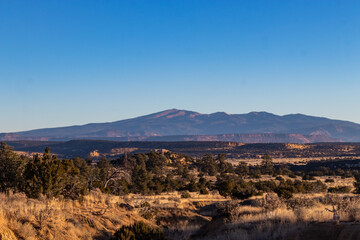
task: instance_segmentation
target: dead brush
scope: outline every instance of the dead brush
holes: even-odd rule
[[[297,198],[289,199],[285,201],[286,206],[287,208],[292,210],[295,211],[300,208],[310,208],[314,207],[317,202],[317,200],[305,198],[306,197],[299,197]]]
[[[79,222],[86,224],[93,228],[96,228],[97,226],[96,222],[92,219],[84,215],[77,214],[76,216],[78,220],[79,218]]]
[[[51,220],[51,218],[53,214],[53,210],[51,209],[45,208],[47,209],[41,209],[35,216],[37,222],[39,227],[40,228],[44,227],[45,222],[47,222],[50,218]]]
[[[325,203],[332,206],[332,209],[326,208],[326,211],[331,212],[333,215],[333,219],[331,219],[335,222],[339,222],[342,219],[346,219],[352,221],[356,221],[356,215],[359,210],[360,212],[360,202],[359,198],[344,197],[342,196],[327,195],[324,200]]]
[[[349,221],[356,222],[360,221],[360,202],[358,199],[358,201],[351,203],[348,209],[347,216]]]
[[[267,211],[272,211],[276,209],[284,206],[285,204],[286,203],[275,194],[266,194],[263,199],[263,203],[262,205],[266,212]]]

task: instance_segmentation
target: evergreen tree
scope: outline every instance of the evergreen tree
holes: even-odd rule
[[[20,157],[11,150],[14,150],[3,141],[0,145],[0,191],[7,191],[10,189],[15,189],[15,190],[20,188],[23,182],[22,175],[26,160],[22,157]]]
[[[229,173],[234,171],[233,168],[232,164],[226,162],[226,154],[218,154],[217,159],[219,172],[224,173]]]
[[[149,173],[147,171],[145,161],[143,158],[139,158],[136,164],[132,173],[133,190],[138,193],[148,193],[148,185],[151,179],[151,177]]]
[[[261,172],[264,174],[268,174],[272,175],[274,172],[274,165],[271,157],[267,154],[266,154],[261,158],[263,159],[261,165]]]
[[[158,153],[151,151],[148,155],[148,159],[146,162],[146,166],[148,171],[150,171],[155,174],[160,175],[158,174],[162,174],[163,169],[166,164],[167,160],[164,156]]]
[[[248,164],[244,162],[240,162],[235,169],[235,173],[239,175],[239,176],[243,178],[249,175],[249,168]]]
[[[210,175],[210,176],[214,176],[216,175],[218,171],[218,167],[216,163],[215,159],[214,159],[212,154],[207,154],[201,159],[200,163],[200,167],[202,171]]]

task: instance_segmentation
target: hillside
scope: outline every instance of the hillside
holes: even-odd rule
[[[246,114],[228,114],[223,112],[219,112],[210,114],[202,114],[190,111],[172,109],[140,117],[113,122],[105,123],[94,123],[78,126],[74,126],[33,130],[29,131],[13,133],[6,133],[0,134],[0,140],[6,141],[23,140],[45,140],[50,141],[78,139],[96,139],[128,141],[205,141],[224,141],[251,142],[263,143],[268,142],[288,142],[299,143],[340,141],[349,142],[355,142],[360,141],[360,125],[352,122],[336,120],[299,114],[293,114],[280,116],[265,112],[253,112]]]

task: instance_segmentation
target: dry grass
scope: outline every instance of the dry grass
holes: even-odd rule
[[[312,161],[322,161],[327,160],[330,158],[328,157],[304,157],[284,158],[275,157],[271,160],[276,164],[282,164],[284,163],[298,165],[304,165]],[[260,165],[263,160],[261,157],[257,157],[259,158],[247,158],[241,159],[243,158],[237,159],[235,158],[231,159],[227,159],[227,161],[235,166],[239,164],[240,162],[244,162],[251,166]],[[335,158],[339,159],[348,159],[348,157],[344,157],[339,156]]]
[[[83,202],[57,199],[49,200],[43,199],[39,200],[29,199],[23,194],[0,194],[0,239],[27,239],[31,240],[40,239],[92,239],[96,238],[107,239],[121,226],[130,224],[137,220],[147,221],[142,218],[134,211],[129,211],[118,206],[122,199],[117,197],[104,194],[97,192],[93,192],[85,197]]]
[[[179,192],[164,193],[157,195],[149,195],[149,196],[137,194],[129,194],[121,198],[123,201],[128,203],[134,206],[138,206],[145,202],[150,203],[152,207],[163,208],[190,209],[195,210],[199,204],[208,204],[216,202],[229,201],[230,199],[222,196],[216,191],[210,193],[205,195],[194,192],[189,192],[190,196],[189,198],[183,198],[181,193]]]
[[[350,187],[353,191],[354,187],[355,177],[343,178],[342,178],[338,176],[322,176],[320,177],[316,177],[315,176],[316,180],[320,180],[326,184],[328,188],[329,187],[346,186]],[[324,182],[328,179],[332,179],[335,181],[333,182]]]

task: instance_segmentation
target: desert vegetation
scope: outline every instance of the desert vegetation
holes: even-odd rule
[[[28,157],[14,153],[6,143],[2,143],[0,151],[0,224],[0,239],[317,239],[307,236],[315,224],[322,231],[326,232],[329,224],[338,223],[337,232],[340,240],[343,230],[359,236],[359,232],[348,227],[349,223],[356,224],[360,219],[359,195],[360,191],[360,175],[359,168],[351,164],[354,160],[332,159],[322,162],[310,162],[304,165],[298,165],[282,163],[276,165],[268,154],[264,154],[260,164],[252,165],[242,162],[233,165],[227,160],[225,154],[206,154],[198,159],[189,156],[168,151],[131,154],[125,154],[113,160],[102,158],[96,161],[77,157],[70,159],[60,159],[47,148],[43,153]],[[298,232],[304,233],[303,238],[295,238]]]

